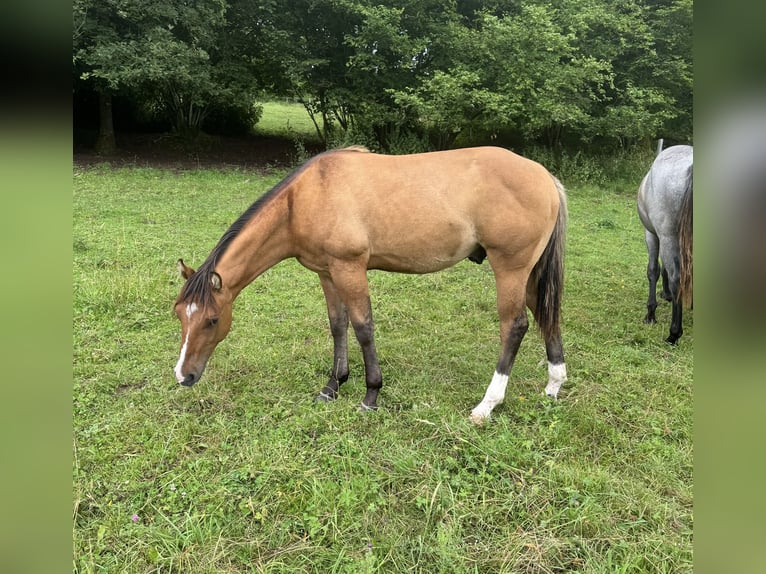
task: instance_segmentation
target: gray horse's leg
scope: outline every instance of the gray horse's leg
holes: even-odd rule
[[[678,242],[673,237],[664,239],[660,247],[660,255],[668,275],[668,285],[671,297],[672,307],[672,312],[669,336],[665,340],[669,343],[674,345],[681,336],[683,332],[682,325],[682,306],[678,296],[680,276],[679,255],[679,249]]]
[[[645,234],[645,238],[648,254],[647,277],[649,285],[649,289],[647,303],[647,313],[644,319],[644,323],[656,323],[655,311],[657,307],[656,288],[657,282],[661,274],[660,270],[659,259],[660,243],[658,237],[646,229]]]
[[[661,269],[662,286],[661,295],[662,298],[667,301],[672,301],[672,297],[670,291],[669,284],[670,286],[667,270],[663,265]]]

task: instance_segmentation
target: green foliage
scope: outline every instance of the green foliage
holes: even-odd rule
[[[212,106],[246,109],[259,92],[289,97],[304,105],[319,140],[328,146],[335,141],[372,136],[378,148],[390,151],[412,147],[412,141],[428,141],[431,148],[450,148],[464,132],[491,139],[500,133],[553,147],[569,142],[628,147],[659,137],[680,141],[692,141],[692,0],[593,0],[524,0],[520,2],[431,0],[297,0],[284,6],[274,0],[206,0],[189,4],[175,0],[124,0],[112,3],[78,0],[74,5],[74,64],[78,76],[102,90],[134,93],[137,98],[160,99],[172,115],[176,129],[198,130]]]
[[[191,3],[174,0],[163,1],[133,0],[107,4],[90,0],[79,0],[75,5],[75,14],[79,16],[81,23],[74,36],[74,64],[80,79],[92,82],[100,91],[133,93],[135,98],[160,102],[171,120],[177,132],[195,134],[201,127],[211,109],[231,108],[233,114],[246,112],[249,122],[257,118],[252,112],[255,82],[239,55],[230,50],[231,25],[227,20],[227,4],[221,0],[207,0]]]
[[[609,0],[574,1],[557,4],[531,0],[510,7],[502,3],[478,2],[459,7],[449,2],[409,1],[392,5],[324,0],[310,3],[306,17],[323,22],[312,30],[311,40],[301,44],[293,63],[293,90],[303,98],[309,112],[324,120],[322,138],[328,142],[334,132],[355,128],[374,133],[382,149],[389,149],[391,134],[411,133],[430,138],[432,148],[447,148],[463,131],[493,135],[511,130],[526,139],[556,146],[573,135],[581,141],[605,141],[627,146],[661,135],[683,140],[691,137],[690,75],[691,45],[672,38],[689,37],[691,4],[680,0],[660,9],[637,2],[616,2]],[[293,33],[303,35],[306,23],[302,20]],[[665,10],[674,16],[658,24]]]
[[[635,147],[629,150],[619,149],[613,152],[598,153],[566,150],[553,150],[549,147],[535,146],[525,149],[525,155],[543,164],[562,181],[575,185],[593,185],[604,187],[614,186],[618,189],[630,189],[641,180],[650,167],[656,153],[649,147]]]
[[[482,87],[479,74],[464,68],[458,68],[443,72],[437,70],[430,81],[422,85],[416,90],[408,87],[403,91],[392,91],[394,103],[404,107],[417,119],[417,123],[431,139],[434,149],[449,149],[462,131],[471,127],[481,118],[490,118],[505,117],[503,99],[496,93]]]
[[[283,175],[230,170],[181,172],[101,167],[73,171],[73,556],[73,572],[359,572],[596,572],[692,573],[693,489],[693,311],[684,314],[684,336],[677,348],[662,342],[670,315],[669,304],[660,305],[657,325],[642,324],[646,294],[644,238],[635,210],[636,180],[631,172],[601,185],[583,185],[567,179],[570,213],[563,326],[570,380],[555,403],[541,396],[546,377],[542,342],[531,328],[515,364],[505,401],[485,428],[472,427],[466,416],[486,390],[499,348],[494,288],[490,267],[467,262],[426,277],[370,272],[376,335],[385,380],[378,413],[359,413],[354,409],[364,392],[361,352],[351,342],[351,376],[333,405],[313,405],[312,398],[328,375],[332,352],[323,297],[316,277],[292,260],[276,266],[246,289],[235,302],[233,330],[213,355],[203,381],[191,388],[180,388],[171,373],[180,345],[178,324],[170,309],[181,285],[174,263],[181,256],[192,265],[203,260],[228,225]],[[633,165],[624,156],[613,165]]]
[[[218,103],[210,106],[206,116],[206,131],[213,134],[228,135],[245,135],[253,133],[254,128],[263,116],[264,110],[263,105],[246,100],[226,104]]]

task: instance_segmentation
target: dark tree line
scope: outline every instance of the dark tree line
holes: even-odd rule
[[[314,121],[318,136],[327,144],[361,142],[397,152],[409,147],[448,148],[461,133],[487,138],[510,137],[556,146],[571,141],[626,146],[655,137],[690,142],[692,135],[692,0],[358,0],[73,0],[73,65],[75,97],[99,109],[99,148],[109,150],[114,144],[113,101],[127,102],[134,117],[164,122],[184,136],[201,130],[223,132],[249,128],[258,120],[260,98],[289,97],[303,104]]]

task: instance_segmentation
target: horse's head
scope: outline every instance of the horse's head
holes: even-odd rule
[[[178,269],[186,281],[175,304],[174,310],[181,323],[182,329],[180,356],[174,370],[178,382],[185,386],[191,386],[201,378],[208,360],[218,343],[224,339],[230,329],[232,316],[232,299],[223,285],[220,275],[214,271],[196,271],[178,260]]]

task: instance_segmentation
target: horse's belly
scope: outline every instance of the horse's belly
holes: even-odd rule
[[[469,255],[476,249],[477,243],[475,238],[465,235],[453,237],[423,238],[419,241],[409,241],[403,238],[390,244],[372,244],[369,256],[368,268],[388,271],[419,274],[435,272],[452,266]]]

